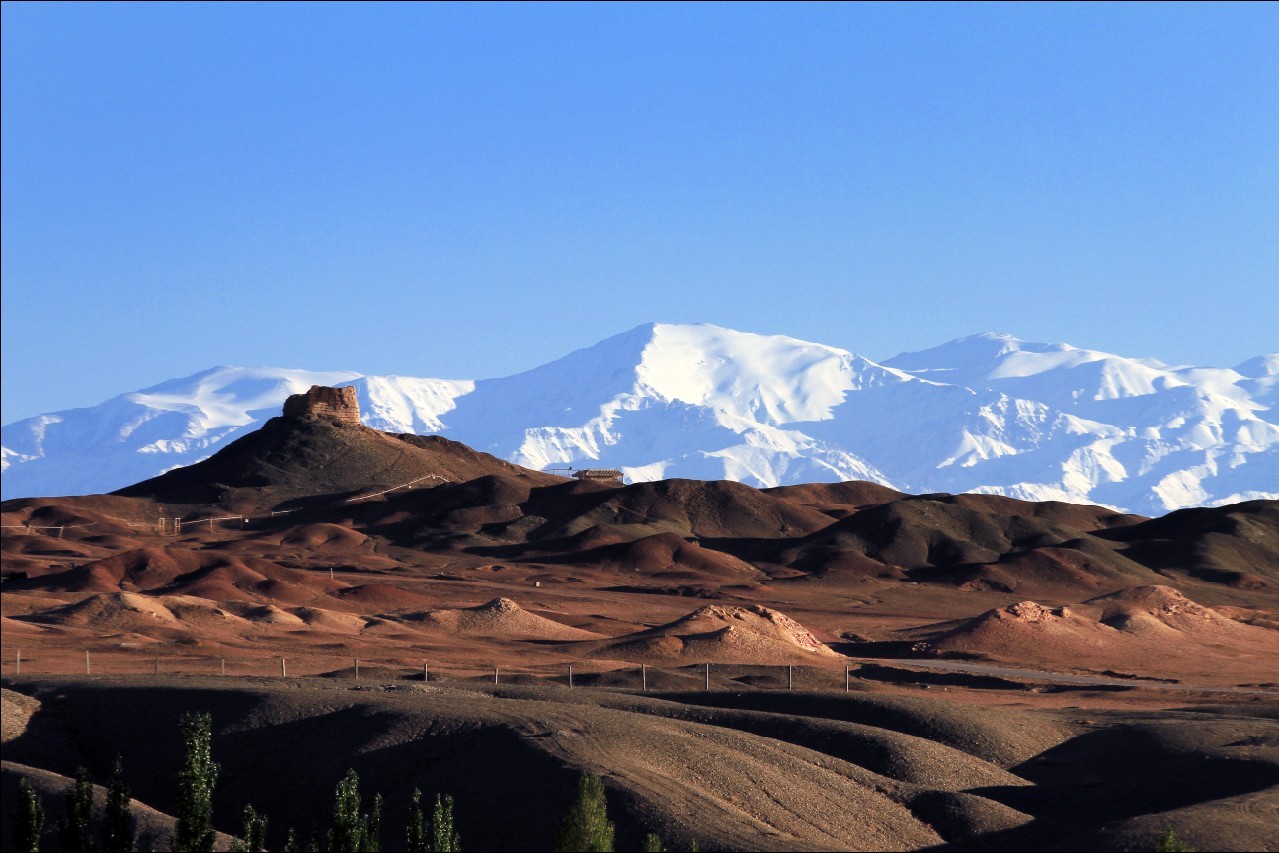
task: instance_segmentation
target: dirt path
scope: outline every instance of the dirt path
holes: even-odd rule
[[[1218,687],[1169,682],[1138,677],[1120,678],[1043,671],[957,661],[927,661],[911,659],[848,657],[849,662],[897,667],[968,673],[1018,679],[1030,679],[1055,684],[1101,686],[1117,686],[1177,691],[1279,696],[1279,690],[1242,687]]]

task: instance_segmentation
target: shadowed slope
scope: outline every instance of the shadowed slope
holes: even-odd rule
[[[392,435],[361,426],[337,425],[329,421],[273,418],[260,429],[233,442],[211,458],[121,490],[115,494],[181,504],[217,504],[240,511],[281,505],[291,501],[315,496],[346,495],[392,487],[432,476],[447,481],[462,481],[494,472],[526,477],[539,484],[555,482],[558,478],[524,469],[440,437]]]

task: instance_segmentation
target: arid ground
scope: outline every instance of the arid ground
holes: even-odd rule
[[[295,405],[295,416],[276,419],[205,461],[109,495],[6,501],[3,508],[3,801],[23,776],[43,792],[53,821],[69,776],[81,765],[104,782],[118,753],[139,804],[143,844],[163,850],[170,830],[182,711],[213,713],[218,828],[232,834],[246,802],[269,816],[275,848],[287,828],[320,833],[336,782],[349,767],[387,799],[386,850],[402,833],[410,790],[452,793],[467,849],[547,849],[583,771],[604,777],[621,849],[636,849],[651,830],[675,850],[696,840],[702,849],[1152,849],[1167,826],[1194,849],[1279,849],[1279,502],[1256,501],[1147,519],[1095,507],[971,495],[905,495],[865,482],[756,489],[736,483],[675,480],[631,485],[570,480],[519,468],[441,438],[388,435]]]

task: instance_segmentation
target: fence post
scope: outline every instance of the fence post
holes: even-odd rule
[[[91,674],[90,657],[90,653],[87,649],[85,652],[85,665],[86,675]]]
[[[331,581],[335,579],[334,576],[334,569],[335,568],[331,567],[329,568],[330,574],[330,579]]]
[[[845,668],[845,691],[846,693],[850,691],[850,669],[847,665]]]
[[[788,673],[788,690],[793,690],[793,665],[787,665]]]
[[[646,665],[642,664],[641,666],[641,670],[642,692],[647,692]]]
[[[573,689],[573,667],[571,663],[568,666],[568,685],[569,689]]]
[[[495,664],[494,671],[494,685],[498,685],[499,681],[499,667]]]
[[[21,650],[17,648],[16,652],[15,667],[15,674],[20,676],[21,672]]]
[[[280,656],[281,677],[287,677],[286,659]]]
[[[225,677],[225,657],[220,658],[220,664],[221,676]]]
[[[63,536],[64,526],[59,526],[58,529],[58,533],[57,538],[62,540]]]
[[[423,678],[424,682],[429,682],[429,666],[428,662],[424,661],[423,664]]]
[[[705,665],[705,690],[709,691],[709,684],[710,664],[708,661]]]

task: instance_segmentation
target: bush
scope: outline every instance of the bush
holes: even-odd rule
[[[1157,853],[1192,853],[1192,848],[1176,839],[1173,827],[1167,826],[1156,848]]]

